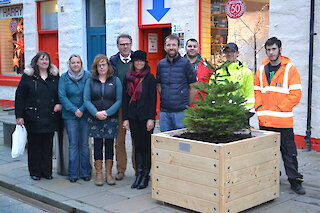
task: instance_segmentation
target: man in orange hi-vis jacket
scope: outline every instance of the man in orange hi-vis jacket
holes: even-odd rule
[[[299,103],[302,95],[302,90],[300,76],[296,67],[292,64],[290,59],[281,55],[281,41],[275,37],[272,37],[267,40],[265,44],[265,48],[268,58],[263,61],[261,66],[256,73],[254,82],[255,98],[255,109],[258,117],[260,129],[265,130],[273,131],[281,133],[281,145],[280,149],[286,173],[292,189],[296,194],[305,194],[305,191],[301,184],[303,181],[303,176],[298,172],[297,151],[294,140],[293,125],[293,107]]]

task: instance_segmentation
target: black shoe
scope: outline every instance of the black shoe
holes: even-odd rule
[[[72,183],[76,182],[77,180],[77,178],[71,178],[68,180]]]
[[[149,180],[150,176],[148,174],[144,174],[141,179],[137,187],[137,189],[143,189],[147,187],[148,185]]]
[[[90,181],[91,179],[91,177],[83,177],[82,179],[85,181]]]
[[[131,186],[132,189],[137,188],[142,178],[142,172],[139,172],[136,177],[135,181],[134,182]]]
[[[37,181],[41,179],[41,178],[37,176],[32,175],[30,176],[31,178],[32,179]]]
[[[295,179],[289,179],[289,181],[291,185],[291,189],[297,194],[302,195],[306,194],[305,190],[302,185],[303,180],[302,178],[299,178]]]
[[[48,180],[52,180],[53,178],[53,176],[51,175],[49,176],[45,176],[44,178]]]

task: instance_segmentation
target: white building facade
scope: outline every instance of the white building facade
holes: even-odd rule
[[[239,59],[247,63],[253,71],[266,56],[263,45],[267,38],[275,36],[282,40],[283,46],[282,54],[290,58],[297,67],[301,75],[303,91],[303,96],[300,104],[295,107],[295,133],[302,136],[306,135],[309,62],[309,45],[310,13],[311,1],[298,0],[294,1],[262,0],[242,0],[246,5],[246,11],[242,17],[237,19],[231,19],[226,16],[225,5],[229,2],[222,0],[186,0],[182,1],[172,0],[57,0],[46,1],[32,0],[0,0],[0,103],[9,105],[13,103],[15,95],[15,90],[24,66],[29,63],[34,55],[40,50],[48,51],[52,57],[52,61],[58,65],[61,73],[67,71],[67,60],[71,54],[78,54],[82,57],[85,67],[89,69],[95,54],[102,53],[109,57],[117,52],[116,38],[119,34],[124,33],[131,34],[133,41],[132,50],[141,49],[147,51],[149,61],[154,73],[156,63],[165,55],[163,49],[163,40],[170,32],[179,35],[181,47],[180,53],[184,54],[184,46],[187,39],[195,38],[199,41],[202,55],[213,62],[220,63],[224,60],[221,51],[227,42],[236,42],[240,49]],[[320,138],[320,128],[317,124],[320,114],[318,94],[320,90],[319,78],[320,60],[319,36],[320,24],[320,0],[315,0],[315,7],[314,32],[319,34],[314,36],[313,69],[313,87],[311,137]],[[23,51],[13,41],[20,42],[23,35]],[[23,31],[18,28],[23,24]]]

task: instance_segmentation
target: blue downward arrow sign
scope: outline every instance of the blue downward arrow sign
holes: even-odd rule
[[[153,0],[153,9],[147,10],[158,22],[163,18],[170,9],[171,8],[164,8],[164,1],[166,0]]]

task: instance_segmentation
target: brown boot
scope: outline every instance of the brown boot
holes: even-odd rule
[[[106,181],[108,185],[114,185],[116,184],[114,178],[112,176],[112,172],[113,160],[106,160]]]
[[[96,171],[96,176],[95,185],[100,186],[104,185],[103,184],[103,180],[102,167],[102,160],[96,160],[94,163],[94,164]]]

